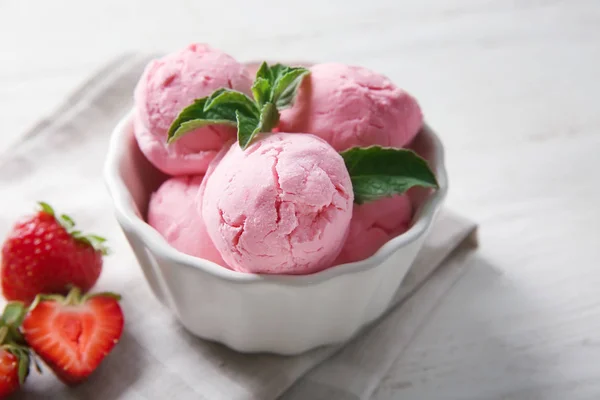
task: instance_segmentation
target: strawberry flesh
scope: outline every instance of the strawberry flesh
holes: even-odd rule
[[[102,295],[97,295],[84,300],[79,304],[68,304],[54,300],[41,300],[26,316],[22,326],[22,330],[26,340],[34,351],[41,357],[63,382],[71,385],[79,383],[88,377],[96,368],[117,343],[122,333],[124,321],[122,312],[118,302],[115,298]]]

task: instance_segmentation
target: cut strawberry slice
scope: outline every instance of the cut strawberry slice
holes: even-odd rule
[[[59,295],[40,295],[33,304],[22,325],[22,331],[26,341],[63,382],[72,386],[84,380],[92,373],[118,342],[123,330],[124,320],[121,308],[118,302],[120,296],[109,293],[101,293],[82,296],[79,289],[73,288],[66,298]]]

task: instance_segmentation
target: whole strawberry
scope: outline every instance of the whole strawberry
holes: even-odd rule
[[[59,295],[40,295],[34,301],[21,326],[23,336],[33,351],[51,368],[58,378],[68,385],[74,385],[84,380],[92,373],[118,342],[123,331],[124,317],[118,301],[120,296],[110,293],[89,294],[82,296],[79,288],[73,288],[66,298]]]
[[[2,345],[0,348],[0,399],[2,399],[18,390],[23,384],[28,374],[29,366],[29,353],[25,348],[14,345]]]
[[[27,217],[15,224],[5,241],[2,249],[1,274],[1,284],[4,297],[9,300],[19,300],[28,303],[32,302],[38,293],[55,293],[66,294],[70,287],[76,286],[87,292],[96,282],[102,269],[102,256],[108,252],[104,245],[105,239],[95,235],[85,235],[75,228],[75,222],[67,215],[57,216],[52,208],[47,203],[39,202],[40,210],[35,214]]]

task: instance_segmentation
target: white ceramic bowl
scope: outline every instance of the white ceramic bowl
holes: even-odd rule
[[[105,165],[105,180],[113,200],[116,216],[137,258],[150,287],[159,300],[172,310],[186,328],[200,337],[220,342],[236,350],[246,352],[270,352],[282,354],[296,354],[318,346],[345,341],[351,337],[362,327],[377,318],[385,311],[423,244],[424,239],[447,192],[447,180],[443,157],[443,146],[435,134],[426,126],[420,133],[414,143],[415,150],[429,160],[439,181],[440,189],[434,192],[421,190],[413,192],[413,199],[418,206],[411,228],[405,233],[389,241],[373,256],[360,262],[339,265],[311,275],[297,276],[254,275],[232,271],[206,260],[186,255],[172,248],[145,220],[149,196],[166,177],[155,169],[142,155],[133,136],[131,113],[118,124],[113,133]]]

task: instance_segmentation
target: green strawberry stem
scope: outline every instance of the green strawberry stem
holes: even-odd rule
[[[1,327],[0,328],[0,343],[4,343],[8,334],[8,328],[7,326],[3,326]]]
[[[110,297],[118,301],[122,298],[120,295],[115,293],[109,292],[89,293],[83,294],[80,288],[73,285],[66,296],[58,294],[38,294],[30,306],[28,310],[34,310],[41,301],[54,301],[64,305],[79,305],[85,303],[89,299],[95,297]]]
[[[12,343],[13,342],[19,344],[25,344],[24,340],[19,330],[19,328],[26,314],[26,309],[24,303],[16,301],[14,302],[9,302],[6,306],[0,318],[0,329],[6,330],[6,332],[0,341],[1,344],[5,340]]]
[[[59,224],[75,239],[83,244],[88,245],[99,251],[104,255],[110,254],[110,250],[106,244],[106,239],[100,236],[93,234],[84,234],[79,230],[75,229],[76,223],[71,217],[65,214],[57,216],[53,208],[46,202],[39,201],[38,204],[41,210],[42,211],[54,217]]]
[[[69,292],[67,296],[64,301],[65,304],[74,305],[79,303],[81,299],[82,292],[81,291],[78,287],[73,287]]]
[[[18,301],[10,302],[6,305],[1,317],[1,324],[11,326],[20,326],[26,314],[26,310],[23,303]]]

